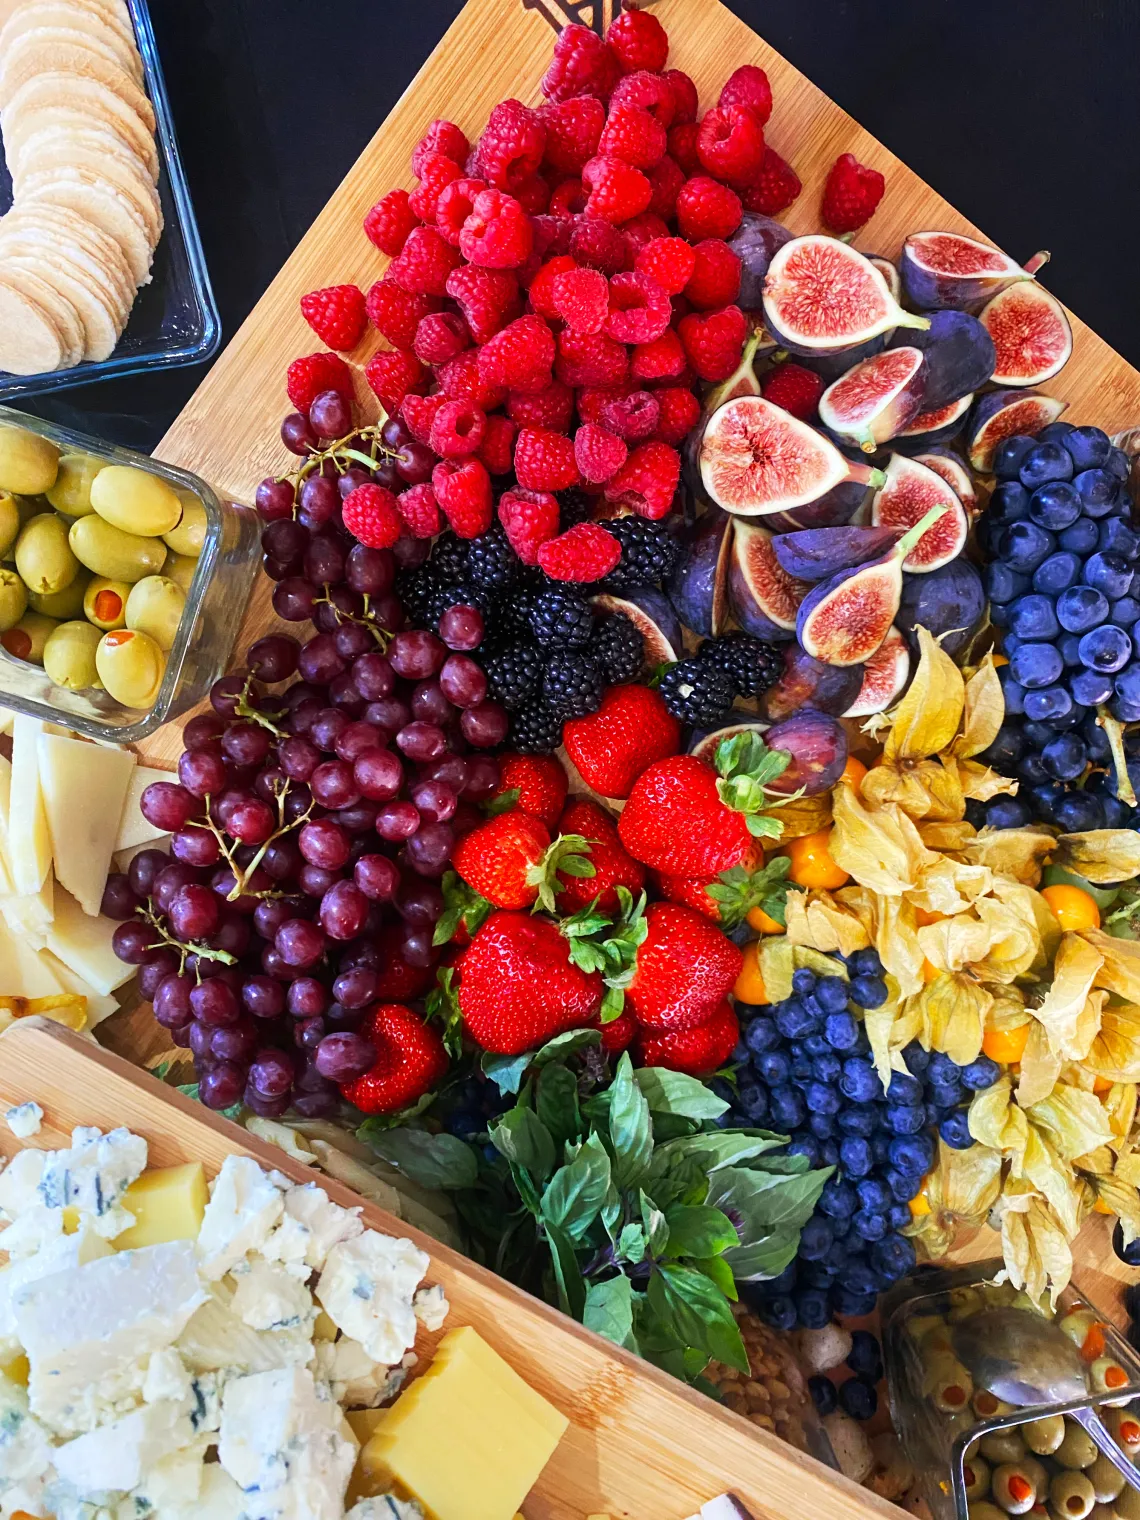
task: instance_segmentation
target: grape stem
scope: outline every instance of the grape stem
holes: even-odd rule
[[[381,441],[381,429],[386,417],[376,424],[358,428],[331,443],[323,450],[309,454],[292,476],[285,476],[280,479],[293,479],[297,488],[329,459],[342,475],[350,466],[344,460],[356,462],[371,470],[375,468],[378,457],[394,458],[396,451],[386,448]],[[370,442],[372,451],[368,454],[348,446],[350,439],[361,438]]]
[[[274,783],[274,792],[278,813],[278,826],[257,850],[247,866],[243,868],[236,863],[231,846],[225,834],[219,829],[210,816],[211,799],[209,794],[204,798],[206,809],[204,821],[192,820],[186,826],[206,829],[214,835],[224,858],[235,878],[235,884],[225,899],[231,902],[244,895],[267,899],[284,895],[271,889],[247,894],[246,889],[249,881],[261,862],[270,845],[284,835],[304,824],[310,818],[314,804],[310,802],[304,813],[287,823],[284,812],[285,801],[290,789],[290,782],[287,777],[282,784]]]
[[[381,652],[385,652],[393,636],[392,632],[372,621],[369,614],[369,593],[362,593],[364,612],[361,617],[335,606],[331,600],[329,583],[324,583],[323,589],[325,594],[314,599],[314,605],[332,605],[338,624],[351,623],[364,627],[371,633],[379,646]]]
[[[285,715],[284,710],[276,710],[271,716],[263,712],[249,701],[253,677],[248,676],[236,700],[235,713],[236,717],[252,721],[265,728],[277,738],[285,737],[284,730],[277,727],[273,719],[282,719]]]
[[[139,907],[135,910],[161,939],[163,943],[177,950],[180,956],[179,975],[184,973],[186,956],[192,953],[200,958],[220,961],[228,965],[236,965],[237,957],[229,952],[211,947],[201,942],[191,941],[181,942],[170,935],[159,916],[154,912],[152,901],[149,897],[147,907]]]

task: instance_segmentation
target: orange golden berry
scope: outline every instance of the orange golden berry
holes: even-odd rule
[[[826,829],[790,841],[782,852],[791,860],[790,881],[807,888],[836,889],[849,882],[849,874],[834,861],[829,852],[832,829]]]
[[[752,1005],[763,1005],[769,1002],[759,965],[759,943],[754,941],[744,947],[742,968],[732,989],[733,995],[738,1001]]]
[[[764,934],[782,934],[786,932],[785,926],[778,923],[763,911],[760,907],[756,906],[748,910],[745,921],[753,928]]]
[[[1027,1043],[1031,1026],[1028,1020],[1023,1024],[1013,1028],[990,1028],[985,1031],[982,1044],[983,1053],[991,1059],[1000,1064],[1012,1064],[1021,1061]]]
[[[1049,905],[1063,930],[1074,931],[1099,928],[1101,922],[1099,908],[1091,896],[1079,888],[1068,884],[1060,884],[1043,888],[1042,895]]]

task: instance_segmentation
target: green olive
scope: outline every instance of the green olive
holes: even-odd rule
[[[1018,1462],[999,1466],[993,1472],[991,1480],[992,1497],[1001,1508],[1011,1515],[1022,1515],[1032,1508],[1036,1501],[1036,1489],[1032,1478],[1022,1464]]]
[[[1113,1507],[1120,1520],[1140,1520],[1140,1492],[1129,1482],[1124,1487],[1113,1503]]]
[[[1049,1455],[1056,1451],[1063,1441],[1065,1434],[1065,1423],[1062,1415],[1049,1415],[1026,1423],[1021,1429],[1026,1443],[1030,1450],[1040,1455]]]
[[[183,555],[171,550],[167,555],[161,573],[179,585],[185,593],[189,594],[192,581],[198,562],[196,558]]]
[[[127,629],[104,633],[96,649],[95,662],[97,673],[109,695],[124,706],[143,709],[152,706],[158,694],[165,668],[165,656],[154,640],[144,633]]]
[[[161,540],[124,531],[106,521],[96,513],[76,520],[71,526],[69,540],[72,550],[80,562],[97,575],[120,581],[134,583],[145,576],[158,573],[166,556],[166,547]]]
[[[23,582],[15,572],[6,568],[0,568],[0,633],[5,632],[19,622],[24,615],[27,605],[27,593]]]
[[[18,499],[8,492],[0,492],[0,556],[7,555],[17,538],[22,521]]]
[[[1065,1471],[1054,1476],[1050,1484],[1049,1497],[1051,1508],[1056,1515],[1074,1520],[1084,1520],[1096,1501],[1093,1484],[1085,1473],[1080,1471]]]
[[[1018,1462],[1025,1454],[1025,1444],[1018,1429],[1008,1428],[989,1432],[981,1437],[979,1442],[982,1453],[990,1462],[998,1465]]]
[[[175,581],[162,576],[148,576],[137,582],[131,590],[126,605],[126,627],[149,634],[163,651],[171,649],[185,606],[185,593]]]
[[[28,605],[35,611],[62,620],[76,619],[82,616],[85,593],[91,578],[88,571],[81,569],[69,585],[60,591],[44,593],[29,590],[27,596]]]
[[[38,495],[50,489],[56,480],[60,451],[53,443],[25,428],[0,424],[0,490],[26,495]]]
[[[89,514],[94,511],[91,501],[91,488],[95,477],[104,467],[103,461],[82,453],[63,454],[59,461],[59,472],[54,485],[45,493],[52,506],[69,517],[75,518]]]
[[[83,614],[94,626],[105,632],[124,627],[126,623],[126,603],[131,590],[130,584],[123,581],[114,581],[102,576],[92,576],[85,589],[82,605]]]
[[[1116,1499],[1124,1486],[1125,1480],[1124,1476],[1108,1458],[1102,1454],[1098,1454],[1097,1458],[1086,1471],[1093,1486],[1096,1498],[1099,1503],[1107,1503]]]
[[[96,651],[102,636],[100,630],[83,620],[73,620],[60,623],[49,636],[43,649],[43,665],[46,673],[55,685],[71,691],[81,691],[101,684],[96,670]]]
[[[22,529],[17,540],[15,551],[16,568],[30,591],[49,593],[63,590],[75,579],[79,569],[79,562],[69,545],[67,525],[54,511],[34,516]]]
[[[966,1498],[971,1501],[982,1499],[989,1492],[990,1470],[988,1463],[979,1455],[970,1455],[963,1460],[963,1474]]]
[[[200,499],[188,491],[182,491],[178,493],[182,506],[182,516],[177,525],[162,536],[169,548],[181,555],[197,558],[201,553],[208,526],[208,521],[205,508]]]
[[[163,480],[145,470],[133,466],[109,465],[99,471],[91,485],[90,497],[93,508],[103,519],[124,532],[146,536],[157,536],[168,532],[177,525],[182,515],[182,503],[172,488]]]
[[[15,657],[42,666],[43,652],[48,637],[58,625],[55,619],[28,610],[22,618],[0,636],[0,643],[7,652]]]
[[[1091,1437],[1079,1425],[1067,1419],[1064,1438],[1052,1454],[1055,1462],[1064,1468],[1074,1470],[1090,1467],[1096,1458],[1097,1449]]]

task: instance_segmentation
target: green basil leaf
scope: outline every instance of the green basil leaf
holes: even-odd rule
[[[632,1064],[628,1053],[622,1053],[611,1086],[611,1098],[608,1117],[610,1137],[613,1146],[615,1178],[620,1188],[636,1186],[646,1174],[653,1151],[653,1135],[648,1102],[634,1079]]]
[[[510,1162],[528,1171],[536,1181],[543,1182],[554,1169],[556,1154],[554,1139],[547,1128],[533,1111],[523,1106],[517,1106],[504,1113],[498,1123],[489,1129],[489,1136],[493,1144]]]
[[[529,1054],[512,1056],[483,1052],[480,1063],[481,1069],[488,1078],[495,1082],[501,1093],[516,1094],[519,1090],[523,1077],[532,1058]]]
[[[713,1257],[740,1244],[740,1237],[735,1225],[722,1211],[712,1207],[675,1205],[665,1210],[669,1231],[667,1255],[671,1257]]]
[[[633,1292],[630,1280],[623,1275],[606,1281],[592,1284],[587,1290],[582,1321],[585,1327],[605,1337],[615,1344],[636,1352],[638,1348],[633,1329]]]
[[[692,1135],[699,1122],[679,1114],[653,1113],[652,1122],[654,1139],[658,1144],[678,1138]]]
[[[582,1125],[578,1104],[577,1079],[567,1067],[557,1064],[549,1064],[541,1069],[538,1077],[536,1099],[536,1113],[548,1130],[557,1146],[564,1141],[578,1138]]]
[[[718,1097],[700,1080],[682,1073],[663,1068],[642,1068],[635,1072],[635,1080],[645,1096],[651,1111],[655,1113],[678,1114],[698,1120],[718,1118],[729,1109],[729,1104]]]
[[[646,1236],[643,1226],[630,1222],[622,1228],[617,1243],[617,1254],[635,1266],[645,1258]]]
[[[543,1197],[542,1207],[544,1220],[565,1232],[573,1240],[581,1240],[598,1216],[608,1193],[611,1177],[610,1158],[598,1136],[592,1133],[578,1150],[573,1160],[554,1173]]]
[[[710,1176],[706,1203],[741,1220],[741,1244],[748,1244],[781,1229],[799,1230],[811,1215],[824,1184],[835,1168],[825,1168],[790,1176],[736,1167],[725,1167]]]
[[[702,1259],[694,1258],[688,1263],[709,1278],[731,1302],[738,1301],[738,1293],[732,1269],[724,1255],[718,1255]]]
[[[432,1134],[421,1130],[399,1128],[364,1136],[367,1142],[376,1153],[395,1167],[412,1182],[427,1188],[460,1189],[472,1187],[478,1178],[478,1162],[475,1150],[457,1137],[446,1133]]]
[[[536,1054],[528,1058],[537,1067],[541,1067],[556,1059],[560,1059],[586,1047],[601,1044],[601,1033],[596,1029],[577,1029],[563,1032],[543,1045]]]
[[[572,1241],[567,1233],[547,1220],[545,1224],[547,1238],[550,1246],[560,1306],[564,1313],[581,1322],[586,1300],[586,1287]]]
[[[665,1214],[642,1189],[639,1195],[642,1222],[646,1240],[647,1253],[653,1258],[663,1254],[668,1241],[668,1226]]]
[[[685,1157],[691,1159],[705,1172],[710,1172],[755,1158],[772,1149],[787,1143],[788,1137],[766,1132],[746,1132],[731,1130],[723,1130],[680,1138],[658,1146],[655,1161],[659,1158]]]
[[[670,1324],[682,1348],[706,1353],[707,1358],[714,1358],[748,1375],[750,1368],[740,1332],[724,1294],[709,1278],[695,1269],[671,1263],[652,1273],[646,1294],[664,1324]]]
[[[796,1256],[800,1236],[798,1230],[780,1230],[751,1243],[737,1247],[725,1253],[722,1259],[730,1268],[735,1279],[739,1281],[758,1281],[771,1279],[779,1275]]]

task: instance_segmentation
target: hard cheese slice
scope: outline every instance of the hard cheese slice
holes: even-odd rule
[[[164,831],[149,823],[142,815],[139,804],[143,792],[153,782],[178,780],[176,775],[168,771],[136,765],[131,774],[119,818],[117,832],[113,847],[115,853],[164,837]]]
[[[86,914],[98,914],[134,763],[131,752],[41,733],[38,738],[39,778],[51,842],[56,878],[76,899]]]
[[[27,895],[16,895],[0,899],[0,911],[13,934],[25,938],[34,948],[41,949],[46,945],[46,935],[52,921],[54,910],[54,878],[50,869],[37,892]]]
[[[84,996],[87,1001],[87,1019],[84,1027],[88,1032],[119,1009],[119,1003],[113,996],[101,994],[78,976],[53,953],[46,948],[39,951],[40,959],[46,964],[53,975],[60,983],[65,992]]]
[[[38,764],[38,741],[45,728],[42,723],[18,714],[13,722],[11,783],[8,837],[10,863],[13,883],[17,894],[35,895],[42,886],[51,863],[51,841],[40,783]]]
[[[117,958],[110,942],[116,926],[115,922],[102,916],[92,917],[84,913],[76,901],[63,888],[56,887],[54,920],[48,931],[48,948],[76,975],[102,995],[108,996],[134,975],[134,969]]]

